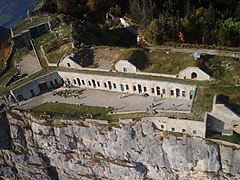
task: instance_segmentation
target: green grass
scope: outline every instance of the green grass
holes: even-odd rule
[[[127,59],[131,61],[131,59],[135,57],[132,56],[138,57],[138,53],[141,58],[142,59],[138,58],[136,59],[143,61],[142,57],[144,57],[144,61],[148,62],[145,66],[144,68],[140,69],[141,71],[146,72],[154,73],[169,74],[176,74],[180,72],[182,70],[188,67],[193,67],[197,66],[197,62],[194,58],[192,54],[187,53],[183,53],[171,52],[168,54],[164,51],[163,50],[159,50],[149,51],[137,48],[130,48],[132,49],[127,49],[123,51],[120,55],[119,59]]]
[[[168,54],[165,52],[161,50],[155,50],[153,51],[148,53],[149,64],[151,64],[148,67],[143,70],[143,71],[148,72],[160,73],[167,74],[176,74],[188,67],[193,67],[197,66],[196,60],[194,58],[192,54],[184,53],[171,52]]]
[[[47,55],[48,62],[51,63],[58,63],[62,58],[64,56],[65,52],[63,52],[59,53],[55,51],[56,52],[51,52],[51,53]]]
[[[78,117],[82,116],[84,117],[91,118],[91,117],[86,114],[90,114],[94,117],[92,118],[100,119],[109,119],[108,114],[107,116],[108,110],[105,109],[107,108],[102,107],[84,106],[75,105],[62,103],[48,103],[44,104],[32,109],[33,112],[45,112],[52,113],[57,115],[61,114],[78,116]]]
[[[55,49],[48,54],[46,55],[48,56],[46,56],[49,63],[57,63],[63,58],[66,53],[69,53],[71,48],[70,49],[71,45],[70,43],[67,43],[56,49]]]
[[[57,70],[57,67],[47,67],[49,68],[45,68],[33,74],[26,78],[20,80],[13,83],[12,83],[11,87],[12,89],[17,87],[34,79],[40,77],[38,76],[42,76],[55,71]]]
[[[226,141],[237,144],[240,144],[240,134],[239,134],[235,132],[234,132],[232,136],[228,136],[222,135],[219,133],[214,132],[210,132],[208,135],[208,138],[221,140]]]
[[[32,17],[31,16],[32,20],[31,22],[30,18],[27,18],[22,21],[16,25],[13,29],[14,33],[16,34],[20,33],[25,30],[29,29],[29,28],[37,25],[43,23],[47,22],[51,20],[51,16],[46,15],[43,15],[39,16]]]
[[[16,68],[15,69],[14,63],[15,61],[19,61],[20,55],[17,53],[15,53],[13,57],[10,61],[9,69],[1,76],[0,77],[0,94],[8,93],[10,89],[10,87],[5,87],[5,86],[10,79],[16,74],[20,71]]]
[[[55,34],[51,32],[44,34],[39,37],[34,39],[34,42],[37,53],[38,54],[41,65],[43,68],[47,68],[48,66],[46,59],[45,59],[43,54],[40,48],[40,46],[44,45],[44,44],[49,42],[52,41],[56,40],[57,38],[56,34]]]
[[[130,119],[139,120],[144,117],[144,113],[139,113],[141,112],[137,113],[132,113],[120,114],[116,114],[110,115],[111,117],[111,119],[117,119],[115,120],[120,119]]]
[[[125,119],[129,119],[140,120],[143,116],[144,118],[144,113],[134,113],[120,114],[116,114],[110,115],[108,114],[110,110],[106,109],[105,107],[85,106],[86,105],[81,106],[77,105],[62,103],[46,103],[32,109],[31,111],[35,113],[40,113],[45,112],[52,115],[57,117],[61,117],[64,113],[65,117],[69,117],[77,119],[80,119],[81,117],[86,118],[91,118],[105,120],[117,120],[120,118]],[[92,117],[87,115],[87,114],[91,114],[93,116]]]

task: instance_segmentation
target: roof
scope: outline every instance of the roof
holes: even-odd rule
[[[201,57],[201,53],[199,51],[195,51],[197,52],[194,52],[194,57],[196,58],[200,58]]]
[[[183,70],[178,73],[180,73],[188,70],[191,69],[200,71],[205,74],[209,76],[211,76],[200,68],[198,67],[188,67]]]

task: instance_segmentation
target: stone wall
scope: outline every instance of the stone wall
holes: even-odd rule
[[[46,92],[58,87],[63,84],[61,78],[57,72],[53,72],[53,73],[48,74],[35,79],[27,83],[26,83],[19,87],[12,90],[11,89],[11,93],[15,98],[18,101],[26,100],[30,98],[38,95],[42,93],[40,88],[39,86],[40,84],[44,84],[46,89],[42,91],[44,91]]]
[[[217,96],[214,96],[212,112],[208,113],[208,115],[206,120],[208,125],[209,130],[210,130],[223,133],[228,132],[227,134],[229,135],[233,134],[233,131],[235,131],[238,133],[240,133],[240,116],[234,112],[228,107],[224,104],[217,102]]]
[[[127,61],[129,60],[119,60],[115,65],[115,67],[116,71],[120,72],[133,73],[137,72],[137,70],[136,66],[135,66],[129,62]]]
[[[13,37],[12,38],[13,41],[16,48],[20,53],[24,53],[30,51],[28,50],[32,50],[31,42],[30,41],[32,38],[31,34],[29,30],[28,30],[26,31],[25,31],[20,34]]]
[[[183,119],[167,117],[147,117],[142,119],[150,121],[154,123],[158,129],[164,131],[177,132],[190,135],[192,136],[196,136],[205,138],[206,132],[206,122],[204,121],[199,121]]]
[[[78,64],[74,62],[74,61],[69,58],[69,56],[66,56],[59,64],[60,67],[74,68],[81,69],[82,67]]]
[[[95,123],[89,123],[79,120],[70,120],[50,119],[46,120],[32,116],[28,113],[8,112],[7,117],[10,138],[4,139],[4,144],[12,144],[11,150],[4,150],[0,148],[0,176],[4,179],[57,179],[61,180],[70,179],[81,179],[85,180],[96,179],[112,179],[116,180],[129,179],[141,180],[146,179],[240,179],[240,150],[235,147],[225,146],[211,141],[196,137],[191,137],[184,135],[180,135],[173,133],[168,133],[161,131],[150,121],[140,121],[129,124],[119,124],[99,125]]]
[[[60,71],[58,71],[60,76],[63,78],[66,83],[70,83],[71,85],[89,88],[103,90],[119,92],[135,94],[142,94],[147,93],[151,96],[156,96],[172,98],[193,99],[196,91],[196,86],[188,84],[175,82],[170,82],[166,81],[156,80],[137,78],[133,78],[121,76],[113,76],[91,73]]]
[[[58,71],[35,79],[30,82],[23,85],[11,91],[16,98],[19,101],[30,98],[41,93],[40,91],[39,84],[46,83],[49,90],[55,87],[56,84],[61,84],[62,80],[63,80],[65,84],[80,87],[110,91],[116,92],[120,92],[134,94],[147,94],[151,96],[155,96],[171,98],[176,98],[189,100],[190,99],[194,99],[196,88],[196,86],[194,85],[182,83],[157,80],[137,78],[125,77],[121,75],[111,76],[107,74],[104,75],[100,73],[94,72],[82,72],[62,71]],[[31,91],[34,91],[34,96]]]
[[[202,70],[197,67],[189,67],[179,72],[178,77],[178,78],[185,79],[201,80],[210,80],[210,76],[206,73],[202,71]]]

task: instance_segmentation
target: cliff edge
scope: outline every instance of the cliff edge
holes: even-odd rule
[[[200,138],[184,136],[180,134],[174,134],[165,132],[158,130],[152,122],[146,121],[140,121],[127,124],[116,124],[102,125],[79,120],[55,120],[48,117],[43,117],[39,118],[28,113],[22,113],[18,111],[10,111],[1,115],[0,170],[0,177],[4,178],[15,179],[23,178],[28,179],[186,179],[193,178],[204,179],[233,178],[240,179],[240,150],[236,148],[223,146]]]

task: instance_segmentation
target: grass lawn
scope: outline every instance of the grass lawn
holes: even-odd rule
[[[55,52],[57,51],[53,52],[47,55],[48,62],[51,63],[58,63],[59,61],[60,60],[61,60],[65,53],[66,52]]]
[[[38,54],[41,65],[43,68],[47,68],[48,66],[46,59],[45,59],[43,54],[40,48],[40,46],[44,45],[46,43],[51,41],[56,40],[57,36],[54,33],[50,32],[45,34],[44,34],[40,36],[39,37],[34,39],[34,42],[37,53]]]
[[[232,136],[228,136],[222,135],[219,133],[213,132],[211,132],[208,134],[208,138],[222,140],[237,144],[240,144],[240,134],[239,134],[235,132],[234,132]]]
[[[171,52],[167,54],[167,53],[161,50],[154,50],[156,51],[148,52],[149,66],[144,69],[143,71],[148,72],[160,73],[167,74],[176,74],[180,72],[182,70],[188,67],[193,67],[197,66],[196,60],[194,58],[192,54],[184,53]]]
[[[68,43],[64,44],[58,48],[56,49],[55,49],[48,54],[46,56],[49,63],[57,63],[64,57],[67,52],[70,52],[71,47],[71,43]]]
[[[25,30],[29,29],[29,28],[37,25],[43,23],[47,22],[51,20],[51,16],[46,15],[43,15],[39,16],[31,17],[31,19],[29,18],[27,18],[23,20],[19,23],[13,28],[14,33],[17,34]]]
[[[90,113],[93,117],[92,118],[101,119],[109,119],[108,114],[107,116],[108,110],[105,109],[107,108],[101,107],[83,106],[69,104],[61,103],[46,103],[32,109],[32,111],[37,112],[47,112],[53,114],[60,115],[58,114],[72,115],[80,117],[81,116],[85,118],[91,118],[90,116],[86,115]]]
[[[197,66],[197,62],[194,58],[192,54],[186,53],[180,53],[174,52],[166,53],[165,51],[161,50],[148,51],[143,49],[131,48],[132,49],[127,49],[122,52],[119,57],[119,59],[128,59],[131,63],[131,59],[137,58],[139,62],[143,62],[144,61],[149,62],[141,69],[140,70],[144,72],[158,73],[165,74],[176,74],[180,71],[188,67],[193,67]],[[139,55],[142,58],[138,58]],[[136,60],[134,62],[138,63]]]
[[[0,77],[0,94],[1,92],[4,88],[4,87],[8,81],[12,78],[12,76],[19,72],[19,70],[14,66],[14,62],[17,61],[19,61],[20,57],[19,53],[15,52],[15,54],[14,54],[12,59],[11,60],[9,65],[9,69],[1,76]]]
[[[103,107],[87,106],[83,105],[83,106],[76,105],[63,103],[46,103],[32,109],[33,112],[45,112],[52,115],[56,116],[60,116],[64,114],[67,117],[71,117],[79,119],[81,117],[86,118],[90,118],[106,120],[117,120],[120,118],[125,119],[129,119],[140,120],[143,116],[144,118],[144,113],[138,113],[118,114],[114,114],[110,115],[108,114],[110,110],[107,109]],[[92,117],[88,115],[89,114],[93,115],[92,116]]]
[[[127,119],[142,120],[140,119],[144,117],[144,113],[139,113],[141,112],[137,113],[132,113],[120,114],[116,114],[110,115],[110,116],[112,120],[117,119],[115,120],[120,119]]]

